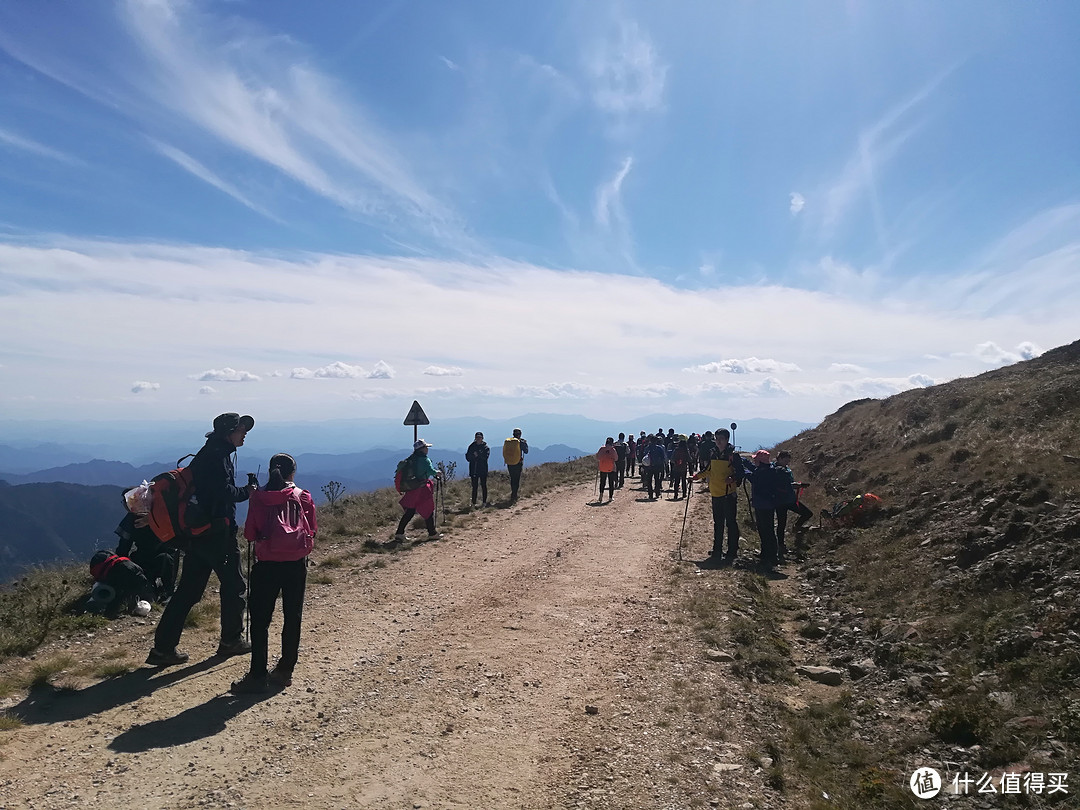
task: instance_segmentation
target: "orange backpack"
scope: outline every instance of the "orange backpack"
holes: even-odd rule
[[[150,481],[151,507],[148,515],[150,528],[162,543],[170,543],[180,546],[210,530],[211,522],[197,503],[193,503],[194,489],[193,477],[190,467],[181,467],[180,463],[194,454],[190,454],[178,460],[177,468],[157,475]]]

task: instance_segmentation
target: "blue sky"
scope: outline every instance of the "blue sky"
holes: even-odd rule
[[[888,394],[983,371],[1077,339],[1080,256],[1080,6],[1061,0],[1034,3],[936,2],[464,2],[296,3],[283,0],[130,0],[114,3],[10,3],[0,6],[0,411],[14,418],[199,418],[229,409],[280,419],[397,415],[419,398],[429,415],[509,415],[538,410],[618,418],[660,411],[817,420],[850,399]]]

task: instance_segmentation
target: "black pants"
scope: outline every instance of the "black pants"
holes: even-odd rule
[[[714,536],[712,552],[712,556],[720,556],[723,552],[723,545],[724,533],[726,527],[728,537],[727,556],[733,557],[737,554],[739,547],[739,530],[737,522],[737,513],[738,493],[734,492],[728,495],[711,497],[711,501],[714,524]]]
[[[172,650],[178,643],[187,617],[192,607],[201,600],[211,572],[216,573],[220,584],[220,605],[221,640],[224,644],[239,641],[243,634],[243,615],[245,604],[246,584],[241,571],[240,555],[234,526],[213,527],[206,535],[193,541],[190,549],[185,554],[180,577],[175,594],[165,608],[155,633],[155,648],[163,652]]]
[[[636,455],[628,455],[626,461],[627,469],[627,473],[631,476],[635,475],[636,463]]]
[[[155,588],[155,598],[160,599],[170,598],[176,588],[176,572],[178,565],[178,553],[167,550],[151,550],[143,551],[141,548],[131,554],[131,559],[142,568],[148,581],[153,585],[160,579],[162,583],[160,589]]]
[[[603,493],[606,483],[609,488],[609,497],[613,498],[617,474],[616,472],[607,472],[601,471],[599,474],[599,499],[603,500]]]
[[[416,514],[416,510],[412,508],[407,508],[398,524],[397,534],[404,534],[410,521]],[[436,534],[434,513],[425,520],[425,524],[429,535]]]
[[[616,461],[616,488],[622,488],[624,484],[627,462],[625,458]]]
[[[797,534],[806,523],[812,519],[813,511],[801,503],[794,503],[776,507],[776,531],[778,546],[781,553],[786,553],[784,538],[788,511],[794,512],[799,515],[794,524],[794,529]]]
[[[685,465],[673,465],[671,473],[672,487],[673,494],[675,498],[679,498],[680,485],[684,498],[688,493],[687,469]]]
[[[510,480],[511,492],[510,496],[512,500],[517,500],[518,494],[523,467],[523,462],[512,465],[507,465]]]
[[[662,470],[658,467],[647,466],[642,468],[645,487],[649,499],[662,497]]]
[[[478,487],[482,490],[482,503],[488,503],[487,471],[483,473],[471,476],[472,492],[471,502],[474,507],[477,501]]]
[[[307,558],[295,561],[257,561],[252,569],[250,587],[250,609],[252,650],[250,672],[253,677],[260,678],[267,674],[268,664],[268,632],[279,592],[282,602],[283,624],[281,635],[281,655],[277,668],[291,673],[297,663],[301,631],[302,612],[306,585]]]
[[[777,539],[774,522],[777,511],[773,508],[755,508],[756,523],[761,545],[761,562],[767,565],[775,564],[778,559]]]
[[[110,569],[104,582],[115,590],[116,595],[113,601],[109,605],[106,611],[109,615],[118,615],[121,610],[133,608],[136,600],[154,601],[155,597],[154,588],[147,578],[142,568],[131,559],[117,561]]]

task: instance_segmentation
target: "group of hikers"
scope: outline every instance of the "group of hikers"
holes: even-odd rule
[[[262,487],[253,473],[245,486],[236,486],[234,455],[256,423],[251,416],[229,412],[216,417],[204,444],[189,464],[124,491],[125,516],[115,532],[121,540],[115,551],[98,551],[90,562],[95,582],[90,605],[99,609],[126,604],[145,616],[154,600],[164,606],[146,662],[159,667],[184,664],[190,656],[177,648],[190,611],[201,600],[212,572],[220,583],[220,639],[217,656],[251,655],[248,673],[229,687],[234,694],[260,693],[274,686],[290,686],[298,657],[308,560],[317,531],[316,509],[311,494],[294,483],[298,465],[289,453],[274,453],[269,462],[269,479]],[[673,429],[651,435],[609,437],[597,454],[601,503],[606,486],[609,500],[637,470],[650,502],[661,498],[665,481],[670,481],[674,500],[688,496],[691,480],[708,481],[714,526],[711,558],[732,563],[739,552],[738,487],[746,480],[752,485],[750,500],[761,541],[761,564],[771,567],[784,561],[787,512],[796,512],[795,533],[799,534],[813,514],[797,497],[804,484],[795,482],[788,453],[780,452],[774,463],[765,449],[752,453],[749,464],[731,444],[728,429],[678,436]],[[434,488],[443,476],[427,456],[431,444],[417,438],[411,454],[399,463],[394,479],[403,512],[393,540],[404,540],[409,522],[418,514],[424,521],[430,538],[436,538]],[[473,506],[489,507],[487,480],[491,450],[479,431],[467,449]],[[510,503],[517,502],[528,444],[518,428],[503,442],[503,460],[510,475]],[[269,668],[269,628],[279,594],[282,602],[281,654],[273,670]],[[250,544],[247,576],[243,573],[236,504],[249,501],[243,536]],[[249,619],[245,638],[245,601]]]
[[[707,480],[711,499],[714,532],[710,558],[729,565],[738,557],[740,533],[737,516],[739,486],[746,480],[751,484],[750,504],[761,543],[760,563],[768,569],[784,563],[789,553],[785,540],[788,512],[797,514],[793,529],[796,537],[800,537],[813,513],[800,499],[801,490],[808,485],[794,480],[790,453],[781,450],[774,463],[768,450],[759,449],[746,460],[730,442],[731,433],[726,427],[700,434],[676,434],[673,427],[665,433],[662,429],[653,434],[640,433],[637,438],[620,433],[617,440],[610,436],[596,454],[598,465],[598,503],[603,503],[605,487],[611,503],[615,490],[624,487],[626,475],[634,476],[636,467],[649,502],[661,498],[665,481],[669,481],[674,500],[689,496],[690,480]],[[728,539],[726,552],[724,546],[725,533]]]

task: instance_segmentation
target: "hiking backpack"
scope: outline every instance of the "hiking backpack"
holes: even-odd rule
[[[256,559],[264,561],[293,561],[305,558],[311,553],[314,545],[314,532],[305,512],[300,497],[301,490],[294,486],[284,491],[260,491],[253,493],[248,511],[265,507],[262,501],[272,498],[276,500],[284,494],[285,499],[283,503],[270,506],[265,527],[261,525],[259,535],[255,540]]]
[[[394,478],[394,484],[395,488],[399,493],[403,493],[417,489],[422,485],[423,479],[419,478],[416,474],[412,456],[400,461],[397,465]]]
[[[505,439],[503,446],[503,456],[504,460],[507,465],[512,465],[521,464],[523,457],[519,439],[515,437]]]
[[[194,485],[191,468],[179,466],[189,455],[178,460],[177,468],[157,475],[149,482],[150,496],[149,527],[161,542],[180,546],[210,530],[211,522],[197,503],[193,503]]]

